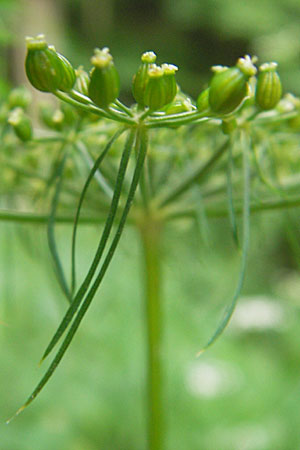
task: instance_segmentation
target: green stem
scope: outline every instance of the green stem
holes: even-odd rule
[[[259,125],[270,124],[286,120],[292,119],[298,116],[299,115],[299,111],[297,109],[296,111],[288,112],[289,113],[278,114],[270,116],[258,117],[255,118],[252,123],[255,125]]]
[[[22,212],[14,210],[6,210],[0,209],[0,222],[11,222],[33,224],[47,224],[49,220],[49,214],[38,214],[30,212]],[[97,215],[89,216],[81,216],[78,221],[83,224],[91,225],[101,223],[105,221],[107,211],[105,210],[103,215],[95,216]],[[74,221],[74,214],[66,215],[57,215],[55,219],[56,224],[69,224],[73,225]]]
[[[135,124],[134,120],[118,112],[111,109],[105,110],[105,111],[99,108],[95,105],[90,103],[83,103],[70,97],[63,92],[59,91],[54,91],[54,95],[61,100],[71,105],[86,111],[97,115],[109,119],[124,123],[131,124],[129,125]],[[71,95],[74,97],[74,90]]]
[[[294,196],[284,200],[276,198],[276,199],[271,198],[258,203],[254,202],[250,205],[251,213],[258,213],[267,211],[287,209],[300,207],[300,196]],[[33,224],[46,224],[50,217],[46,214],[39,214],[28,212],[24,212],[0,209],[0,222],[11,222]],[[166,220],[172,220],[191,217],[195,217],[196,214],[194,205],[190,207],[178,208],[171,208],[166,210],[165,215]],[[214,206],[207,206],[206,211],[207,218],[220,218],[228,216],[228,207],[223,203],[219,203]],[[102,215],[88,215],[79,217],[79,222],[83,225],[91,225],[105,222],[107,210],[106,208]],[[74,224],[74,216],[65,214],[66,215],[57,215],[55,220],[57,224]],[[242,205],[238,204],[235,206],[237,216],[242,213]],[[128,221],[130,223],[130,217]]]
[[[114,103],[116,106],[124,112],[131,117],[134,117],[134,115],[131,109],[129,108],[125,105],[118,99],[116,99]]]
[[[162,326],[161,296],[161,265],[160,240],[162,227],[160,222],[146,215],[144,222],[140,228],[143,252],[145,276],[145,295],[146,307],[147,343],[148,356],[147,367],[147,390],[148,424],[148,450],[162,450],[164,438],[164,419],[163,414],[161,352]]]
[[[145,124],[148,128],[164,127],[185,125],[191,122],[206,122],[212,120],[212,118],[203,115],[203,114],[196,111],[192,111],[194,112],[182,113],[177,115],[173,115],[158,117],[154,117],[146,121]]]
[[[149,183],[147,177],[147,171],[146,167],[148,162],[148,160],[146,159],[140,179],[139,185],[143,204],[143,205],[146,211],[147,210],[149,205],[149,199],[150,195],[149,188]],[[147,139],[142,132],[141,130],[138,130],[136,137],[135,147],[136,151],[136,155],[141,144],[141,140],[144,136],[144,139]],[[146,141],[144,145],[148,145]]]

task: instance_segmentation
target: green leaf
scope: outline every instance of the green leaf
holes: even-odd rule
[[[75,149],[79,152],[82,158],[89,169],[90,171],[94,165],[94,162],[90,154],[83,141],[75,141],[74,144]],[[113,195],[113,191],[112,189],[107,183],[105,179],[100,171],[98,166],[98,168],[94,175],[95,178],[100,187],[107,196],[111,199]]]
[[[121,161],[114,192],[113,197],[102,235],[101,236],[96,253],[89,270],[85,278],[73,300],[62,321],[49,344],[43,356],[41,361],[44,360],[54,347],[68,326],[77,310],[88,288],[98,266],[101,257],[105,248],[114,220],[118,206],[122,186],[133,142],[133,132],[130,132],[129,136],[126,142]],[[80,213],[82,204],[89,186],[99,166],[115,140],[119,137],[123,130],[119,130],[108,143],[96,161],[86,181],[81,194],[74,222],[72,241],[72,287],[75,286],[76,260],[75,254],[77,230]]]
[[[197,227],[198,230],[204,244],[208,247],[210,244],[210,233],[207,215],[200,187],[196,184],[193,188],[193,194],[195,201],[195,216]]]
[[[63,172],[67,156],[67,153],[65,152],[62,157],[56,169],[54,179],[56,179],[56,183],[55,190],[52,200],[50,213],[48,223],[47,231],[48,243],[51,255],[53,259],[54,267],[57,278],[60,286],[62,290],[70,303],[72,299],[72,296],[68,286],[61,261],[59,255],[57,248],[55,236],[55,218],[59,200],[62,184],[63,176]]]
[[[174,152],[169,152],[168,158],[165,162],[160,164],[160,169],[158,174],[155,180],[154,188],[153,190],[155,194],[158,191],[167,184],[169,178],[173,171],[176,160],[178,156],[177,152],[173,151]]]
[[[250,175],[249,158],[248,154],[249,150],[249,144],[248,137],[242,132],[241,139],[241,144],[243,152],[243,174],[244,178],[243,213],[243,239],[241,263],[239,276],[237,286],[232,299],[225,312],[224,316],[215,332],[202,349],[198,352],[197,357],[201,354],[216,341],[219,336],[223,333],[229,322],[235,309],[244,282],[250,236]]]
[[[232,175],[233,165],[232,150],[231,145],[230,145],[228,149],[228,153],[227,176],[227,186],[228,206],[229,216],[231,227],[233,237],[234,241],[238,248],[239,248],[239,242],[237,225],[233,199]]]
[[[124,228],[126,221],[136,190],[143,168],[147,150],[147,137],[144,129],[139,130],[140,136],[138,140],[139,144],[137,160],[129,191],[120,221],[111,244],[109,248],[100,270],[93,284],[79,310],[61,346],[56,355],[42,379],[25,403],[7,423],[11,421],[14,417],[22,412],[38,395],[53,374],[70,344],[84,316],[88,309],[107,270],[115,252]]]

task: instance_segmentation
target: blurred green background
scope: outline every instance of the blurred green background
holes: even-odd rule
[[[211,247],[203,248],[193,225],[186,223],[166,229],[162,258],[165,278],[164,293],[164,318],[165,406],[167,414],[167,450],[294,450],[300,448],[300,366],[299,362],[300,282],[297,261],[286,239],[284,214],[268,212],[252,218],[251,252],[246,281],[239,307],[229,329],[214,347],[196,360],[195,355],[215,327],[234,288],[238,272],[239,258],[233,245],[227,220],[211,221]],[[138,236],[128,227],[107,277],[62,365],[43,393],[30,408],[8,426],[4,422],[27,397],[43,372],[37,364],[66,307],[52,271],[44,227],[0,225],[0,328],[1,344],[0,447],[6,450],[97,450],[145,450],[145,350],[140,248]],[[246,53],[257,54],[261,61],[278,60],[285,90],[299,94],[300,4],[295,0],[255,0],[248,2],[229,0],[96,1],[92,0],[0,0],[0,87],[2,95],[12,86],[26,82],[24,72],[24,36],[44,32],[49,40],[76,65],[83,64],[87,69],[94,46],[109,46],[121,75],[123,100],[131,103],[130,83],[143,51],[152,49],[158,53],[160,62],[171,62],[179,66],[179,82],[184,90],[195,97],[209,79],[212,64],[233,64],[238,57]],[[83,275],[93,253],[93,245],[99,234],[97,227],[82,227],[79,244]],[[67,263],[71,228],[61,225],[58,229],[59,248]]]

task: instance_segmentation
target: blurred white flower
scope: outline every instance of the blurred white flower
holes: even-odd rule
[[[233,315],[230,326],[236,328],[247,330],[253,329],[254,330],[258,330],[275,329],[283,325],[284,321],[284,313],[283,309],[277,300],[263,296],[256,296],[254,297],[247,297],[241,298]]]
[[[245,423],[237,426],[224,428],[222,427],[216,427],[207,439],[207,448],[214,448],[219,449],[223,448],[235,450],[258,450],[275,448],[275,444],[281,437],[284,431],[282,424],[277,421],[273,420],[262,424],[256,423]],[[210,445],[213,441],[213,446]]]
[[[274,280],[274,284],[276,291],[278,295],[284,297],[291,304],[295,307],[300,308],[300,277],[298,271],[282,270],[275,274]]]
[[[186,387],[193,395],[211,398],[220,395],[230,393],[241,385],[241,373],[233,365],[229,365],[219,361],[196,361],[187,368],[185,380]]]

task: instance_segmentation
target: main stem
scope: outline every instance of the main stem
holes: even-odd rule
[[[160,242],[162,227],[162,223],[152,217],[149,214],[145,216],[140,228],[143,250],[145,280],[145,311],[147,331],[147,401],[148,423],[148,450],[163,450],[164,432],[163,403],[162,398],[162,370],[161,351],[162,329],[161,292],[161,263]]]

